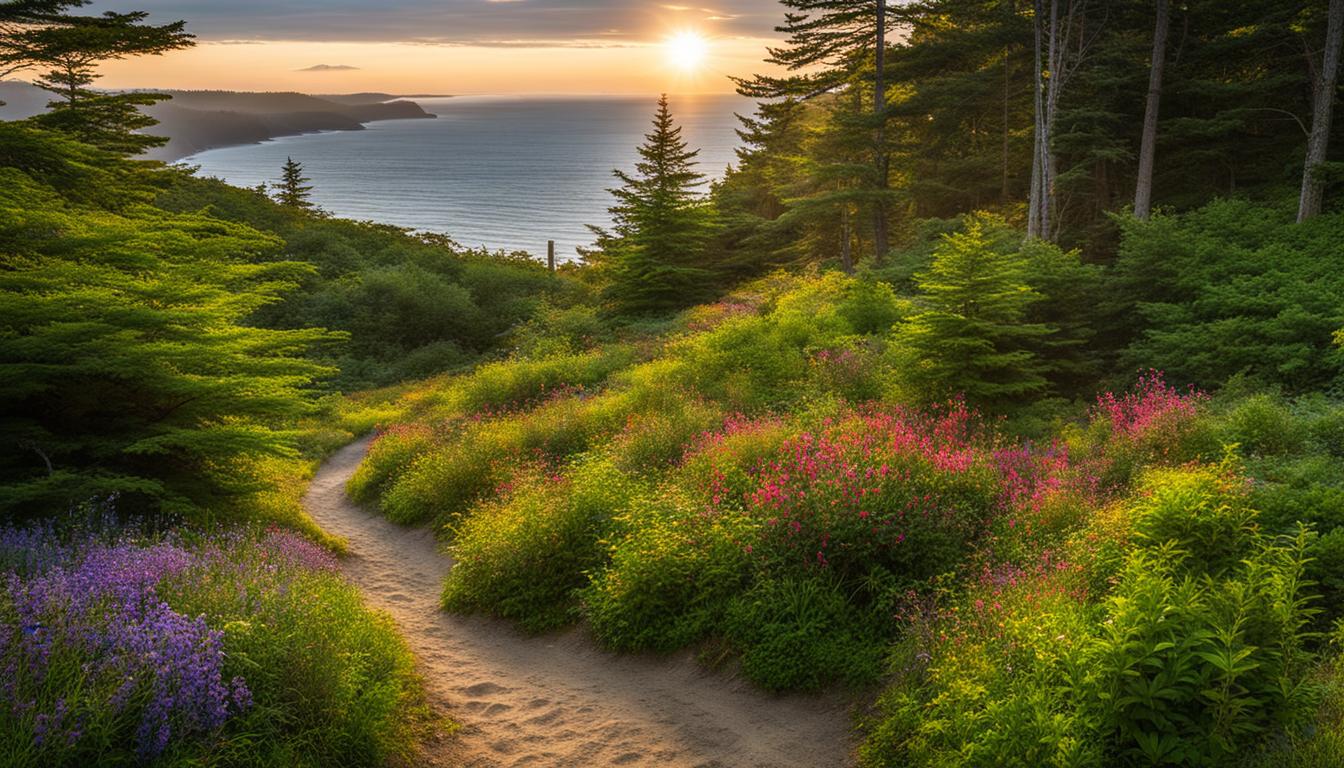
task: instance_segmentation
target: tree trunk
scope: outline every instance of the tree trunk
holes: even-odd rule
[[[851,231],[849,206],[847,202],[842,208],[841,219],[841,260],[842,270],[847,274],[853,274],[854,270],[851,246]]]
[[[876,158],[876,186],[878,194],[874,207],[874,261],[879,267],[883,263],[889,246],[888,239],[887,203],[885,197],[889,181],[889,160],[886,149],[885,136],[885,46],[886,0],[876,0],[875,70],[874,85],[874,115],[877,122],[875,154]]]
[[[1298,221],[1302,222],[1319,214],[1323,206],[1324,184],[1318,173],[1320,165],[1326,161],[1336,92],[1341,43],[1344,38],[1344,0],[1330,0],[1328,15],[1327,34],[1323,57],[1323,64],[1315,84],[1313,103],[1313,118],[1308,143],[1299,206]]]
[[[1060,40],[1059,5],[1060,0],[1050,0],[1050,22],[1047,61],[1047,66],[1050,73],[1046,95],[1041,146],[1042,160],[1042,174],[1040,226],[1042,238],[1053,240],[1055,222],[1053,221],[1055,194],[1054,186],[1057,175],[1057,157],[1053,150],[1052,140],[1063,77],[1063,60],[1066,53],[1066,43]]]
[[[1142,133],[1134,206],[1134,216],[1141,220],[1147,220],[1151,214],[1152,192],[1152,181],[1155,159],[1155,147],[1170,17],[1169,0],[1157,0],[1156,5],[1157,18],[1153,41],[1149,82]]]
[[[1027,237],[1032,238],[1041,238],[1041,207],[1040,202],[1043,186],[1043,156],[1042,147],[1044,135],[1044,76],[1041,51],[1042,41],[1041,19],[1044,6],[1043,0],[1035,0],[1033,16],[1034,38],[1034,96],[1033,155],[1028,207]]]

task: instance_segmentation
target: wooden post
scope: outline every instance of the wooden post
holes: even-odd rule
[[[556,270],[555,245],[555,240],[548,240],[547,254],[548,253],[547,259],[549,271],[554,274]]]

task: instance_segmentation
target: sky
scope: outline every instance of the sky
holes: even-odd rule
[[[103,87],[214,88],[240,90],[296,90],[314,93],[381,91],[402,94],[574,94],[725,93],[733,90],[727,75],[748,75],[761,69],[766,46],[777,41],[772,28],[783,20],[783,8],[774,0],[685,0],[681,3],[602,0],[95,0],[90,10],[145,10],[156,24],[184,18],[199,44],[193,49],[111,63],[103,66]]]

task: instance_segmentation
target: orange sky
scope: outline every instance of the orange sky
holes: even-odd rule
[[[663,41],[681,30],[672,29],[648,42],[627,42],[598,48],[581,43],[477,46],[383,42],[252,41],[224,42],[204,40],[193,49],[106,64],[100,86],[116,88],[156,87],[193,89],[290,90],[318,93],[369,91],[459,94],[570,93],[646,94],[656,92],[689,93],[731,93],[729,74],[746,75],[760,70],[768,39],[703,35],[708,46],[704,61],[692,70],[678,65]],[[300,71],[318,65],[357,67],[349,70]]]

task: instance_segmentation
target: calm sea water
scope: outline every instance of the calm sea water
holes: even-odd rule
[[[364,131],[312,134],[202,152],[181,161],[201,167],[201,172],[244,187],[275,181],[287,156],[302,163],[314,186],[313,200],[332,214],[447,234],[465,246],[527,251],[544,259],[547,240],[555,240],[560,260],[576,258],[575,248],[593,241],[585,225],[607,226],[613,168],[631,169],[656,105],[653,98],[460,97],[416,100],[439,119],[371,122]],[[700,148],[700,170],[713,178],[721,175],[738,145],[734,112],[749,113],[752,103],[735,96],[673,97],[672,109],[691,146]]]

